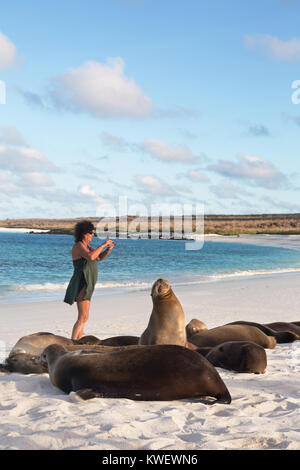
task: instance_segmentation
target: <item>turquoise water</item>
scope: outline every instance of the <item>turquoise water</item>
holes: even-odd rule
[[[300,251],[274,247],[211,241],[205,242],[201,250],[185,250],[185,241],[134,239],[119,239],[117,245],[106,259],[99,263],[99,276],[95,295],[138,289],[148,289],[157,278],[165,278],[173,285],[199,283],[224,279],[229,277],[236,278],[243,276],[290,272],[300,270]],[[71,252],[74,237],[66,235],[32,234],[22,233],[0,233],[0,303],[9,303],[40,300],[63,299],[65,290],[73,271]],[[94,248],[104,241],[96,238],[91,242]]]

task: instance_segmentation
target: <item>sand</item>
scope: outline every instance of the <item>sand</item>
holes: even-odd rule
[[[278,344],[274,350],[267,350],[268,364],[266,373],[262,375],[240,374],[217,368],[232,395],[232,403],[228,405],[217,404],[206,405],[196,400],[182,400],[166,402],[137,402],[124,399],[97,399],[79,403],[52,385],[47,374],[38,375],[0,374],[0,449],[87,449],[118,450],[145,449],[151,450],[242,449],[300,449],[299,405],[300,401],[300,340],[291,344]],[[182,302],[187,322],[195,317],[201,319],[210,327],[241,319],[263,322],[276,321],[300,321],[300,274],[288,274],[212,282],[186,287],[176,287],[176,294]],[[69,337],[76,314],[76,305],[71,307],[59,301],[1,305],[0,327],[1,360],[21,336],[40,331],[48,331]],[[85,334],[91,334],[104,338],[114,335],[140,335],[147,325],[152,305],[149,290],[111,296],[107,295],[93,298],[89,321],[86,326]]]

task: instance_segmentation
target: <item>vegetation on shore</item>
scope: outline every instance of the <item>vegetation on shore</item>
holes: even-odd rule
[[[151,219],[147,217],[139,217],[130,215],[126,217],[108,218],[103,219],[94,217],[87,217],[56,219],[39,218],[21,219],[10,219],[0,220],[0,227],[9,228],[26,228],[38,230],[49,230],[48,233],[61,234],[73,234],[74,225],[80,220],[87,219],[94,223],[95,227],[99,222],[104,231],[109,230],[111,226],[116,226],[116,231],[133,233],[134,232],[146,232],[151,229],[160,232],[167,230],[171,232],[177,231],[188,231],[197,233],[201,233],[203,228],[199,222],[199,219],[194,216],[189,216],[184,219],[184,227],[182,217],[172,217],[168,218],[160,217],[154,217]],[[257,215],[204,215],[204,234],[210,234],[214,233],[221,235],[258,234],[300,234],[300,214],[261,214]]]

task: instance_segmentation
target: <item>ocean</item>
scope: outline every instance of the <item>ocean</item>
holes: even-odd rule
[[[216,241],[206,241],[201,250],[186,250],[184,240],[132,239],[119,239],[116,246],[106,259],[99,263],[99,276],[94,295],[100,295],[137,290],[149,290],[154,281],[159,278],[167,279],[172,286],[205,283],[251,276],[277,275],[300,271],[300,250],[269,246],[260,246],[251,244]],[[53,300],[63,300],[66,288],[73,272],[71,249],[74,242],[72,236],[68,235],[34,234],[24,233],[0,232],[0,304]],[[104,241],[95,237],[91,244],[94,248]]]

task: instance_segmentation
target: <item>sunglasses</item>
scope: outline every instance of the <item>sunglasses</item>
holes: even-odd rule
[[[95,231],[92,230],[92,231],[87,232],[92,235],[95,235]]]

